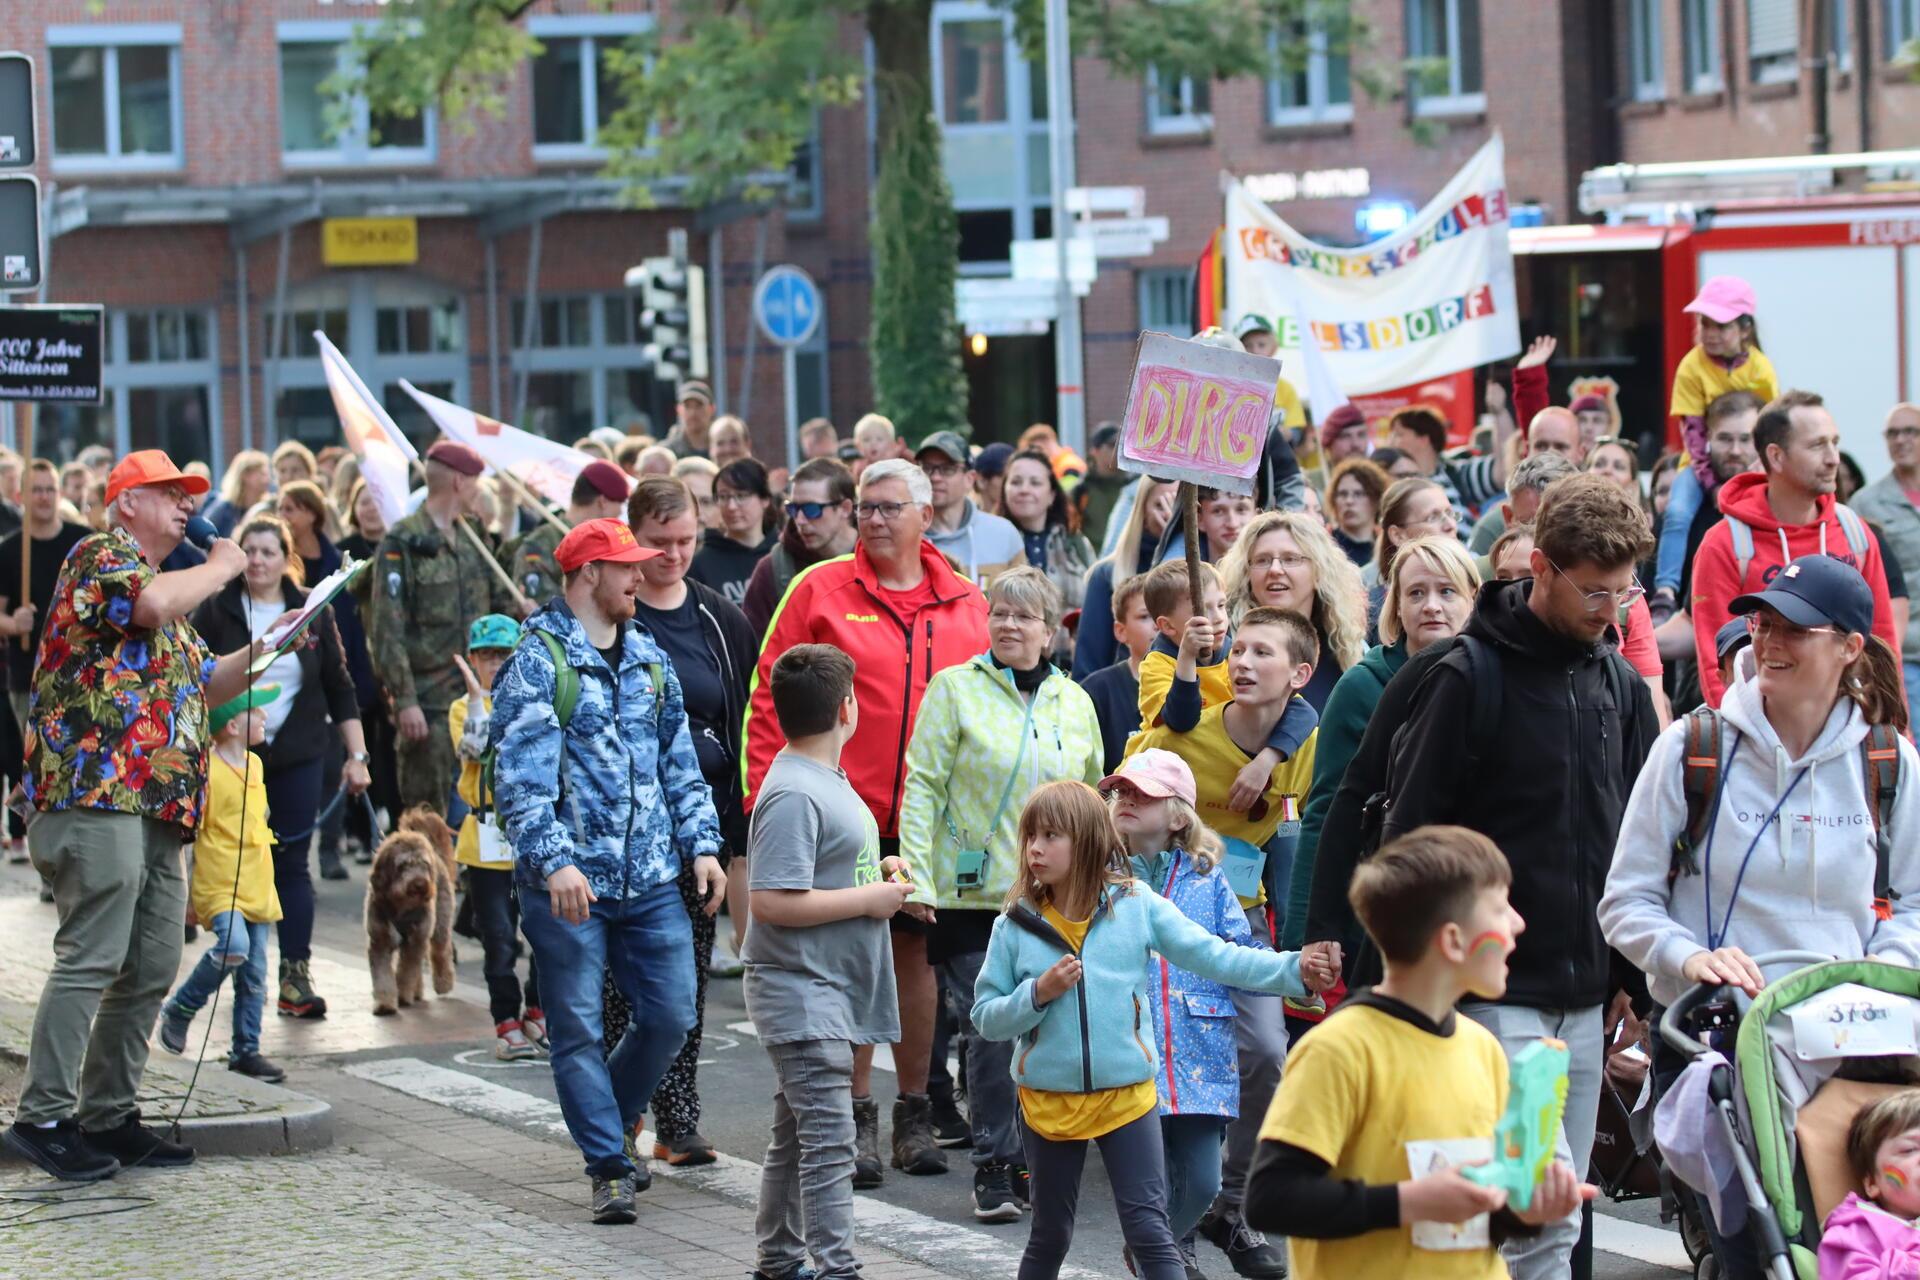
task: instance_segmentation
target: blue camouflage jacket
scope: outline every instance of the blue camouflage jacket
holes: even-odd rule
[[[496,810],[514,854],[517,882],[544,891],[547,877],[566,864],[579,867],[600,899],[627,899],[678,877],[684,865],[702,854],[717,854],[721,843],[715,810],[695,754],[680,685],[671,663],[649,633],[632,621],[625,625],[619,671],[611,671],[562,598],[556,598],[529,619],[521,643],[495,678],[489,744],[494,749]],[[559,640],[579,679],[579,695],[563,737],[553,705],[557,675],[548,649],[531,631],[545,631]],[[658,665],[665,689],[654,690],[649,664]]]

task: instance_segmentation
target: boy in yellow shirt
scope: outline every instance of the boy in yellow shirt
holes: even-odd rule
[[[502,614],[487,614],[470,624],[467,658],[454,657],[469,691],[449,707],[449,729],[461,767],[455,790],[470,807],[456,839],[456,861],[466,868],[466,881],[483,945],[483,966],[496,1033],[495,1057],[506,1062],[538,1057],[548,1042],[540,1003],[536,962],[530,957],[524,996],[516,971],[518,912],[513,886],[513,853],[494,817],[492,792],[482,793],[482,759],[487,748],[491,711],[490,689],[497,674],[520,640],[520,624]]]
[[[228,1057],[229,1070],[268,1082],[283,1081],[286,1072],[258,1051],[267,987],[268,926],[283,916],[274,883],[264,766],[249,748],[265,742],[265,707],[279,696],[276,685],[259,685],[213,710],[209,722],[214,741],[209,756],[205,806],[195,841],[190,894],[191,910],[207,929],[213,942],[184,982],[162,1008],[158,1033],[161,1045],[174,1054],[184,1054],[191,1022],[230,974],[233,980],[232,1041]]]
[[[1290,1236],[1294,1280],[1500,1280],[1509,1274],[1495,1245],[1566,1216],[1596,1192],[1558,1160],[1546,1169],[1525,1212],[1507,1208],[1505,1189],[1480,1186],[1458,1171],[1493,1156],[1492,1134],[1508,1100],[1506,1056],[1494,1035],[1453,1010],[1461,998],[1499,999],[1506,990],[1507,960],[1525,923],[1507,902],[1512,872],[1504,855],[1483,835],[1461,827],[1427,826],[1391,842],[1356,870],[1348,898],[1385,961],[1385,977],[1376,987],[1352,996],[1295,1047],[1264,1124],[1244,1207],[1249,1224]]]

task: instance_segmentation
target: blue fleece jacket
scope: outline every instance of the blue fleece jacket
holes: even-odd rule
[[[1030,902],[1020,901],[995,920],[985,961],[976,985],[972,1019],[987,1039],[1017,1041],[1012,1075],[1018,1085],[1038,1090],[1082,1093],[1137,1084],[1155,1077],[1158,1067],[1147,987],[1154,951],[1182,969],[1243,990],[1303,996],[1298,952],[1279,953],[1232,945],[1209,932],[1141,882],[1131,880],[1103,890],[1079,956],[1084,970],[1077,986],[1045,1005],[1036,1004],[1036,979],[1072,948]]]

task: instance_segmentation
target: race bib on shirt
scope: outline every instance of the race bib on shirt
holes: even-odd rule
[[[1493,1154],[1492,1138],[1461,1138],[1406,1142],[1410,1177],[1416,1179],[1448,1168],[1489,1159]],[[1464,1251],[1491,1248],[1488,1215],[1482,1214],[1461,1223],[1418,1222],[1412,1225],[1412,1243],[1416,1248],[1434,1251]]]

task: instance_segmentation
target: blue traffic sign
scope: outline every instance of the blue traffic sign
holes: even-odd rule
[[[754,316],[761,329],[771,341],[784,346],[802,346],[814,336],[820,321],[820,297],[817,285],[803,269],[790,265],[780,265],[767,270],[756,285],[753,297]]]

